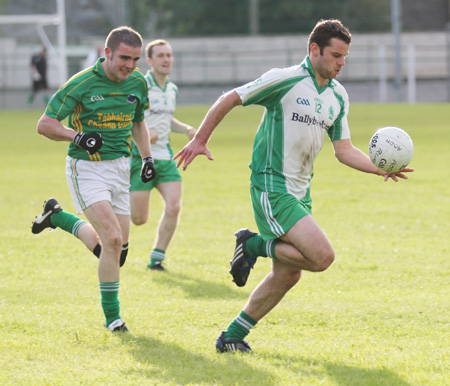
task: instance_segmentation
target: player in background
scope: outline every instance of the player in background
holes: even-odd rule
[[[32,223],[32,233],[37,234],[48,228],[60,228],[76,236],[99,258],[98,273],[102,307],[106,320],[105,325],[109,330],[126,332],[128,329],[120,316],[119,291],[120,266],[124,263],[127,255],[130,224],[129,197],[129,160],[132,136],[142,157],[141,180],[148,183],[155,175],[148,132],[144,119],[144,110],[148,107],[147,84],[143,75],[136,67],[142,51],[142,39],[139,33],[128,27],[120,27],[111,31],[105,42],[105,58],[100,58],[95,65],[73,76],[53,96],[37,126],[38,133],[52,140],[70,142],[66,162],[66,178],[78,213],[84,212],[89,223],[63,210],[54,197],[44,203],[44,210]],[[60,122],[68,116],[68,128]]]
[[[313,174],[313,163],[322,147],[326,132],[333,143],[335,156],[341,163],[363,172],[384,176],[384,180],[401,178],[406,179],[405,173],[413,171],[409,167],[395,173],[387,173],[377,169],[366,154],[352,145],[347,118],[349,106],[348,96],[343,86],[335,80],[344,66],[351,42],[351,34],[339,20],[320,20],[309,36],[307,55],[301,64],[282,69],[272,69],[255,81],[232,90],[220,97],[208,112],[193,140],[175,156],[184,170],[198,154],[204,154],[212,161],[212,156],[206,145],[214,129],[233,108],[240,105],[262,105],[266,109],[255,138],[251,164],[251,199],[259,234],[246,229],[238,230],[234,256],[231,262],[231,273],[237,286],[245,286],[250,271],[259,256],[270,257],[272,261],[272,270],[253,291],[243,309],[215,341],[217,352],[238,351],[250,352],[251,348],[244,339],[253,327],[279,303],[284,296],[300,279],[302,270],[317,272],[326,270],[333,262],[335,254],[331,243],[311,214],[310,184]]]
[[[35,98],[37,93],[42,92],[43,96],[44,103],[47,104],[49,100],[48,90],[47,75],[47,51],[44,46],[39,53],[33,55],[31,61],[31,67],[32,89],[28,97],[27,104],[30,108],[31,107]]]
[[[150,260],[147,268],[154,270],[164,270],[162,263],[165,258],[165,254],[176,229],[181,208],[182,184],[180,171],[176,168],[176,163],[172,160],[173,154],[169,138],[171,131],[186,134],[189,139],[193,138],[196,132],[194,128],[173,118],[175,112],[178,87],[168,79],[173,63],[172,48],[167,41],[158,39],[151,42],[146,46],[146,59],[150,69],[145,76],[149,88],[148,97],[150,104],[150,109],[145,111],[145,121],[149,129],[152,146],[152,152],[155,164],[156,178],[146,184],[140,180],[140,156],[137,148],[133,143],[131,163],[131,181],[130,193],[131,221],[137,225],[146,224],[148,217],[151,189],[156,188],[162,196],[165,207],[158,226],[153,247],[150,253]]]

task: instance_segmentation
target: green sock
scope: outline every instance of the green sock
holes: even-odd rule
[[[78,232],[82,225],[83,225],[87,222],[83,220],[68,212],[62,211],[52,214],[50,220],[52,226],[61,228],[67,232],[71,233],[78,238]]]
[[[101,303],[102,307],[106,320],[105,325],[106,327],[115,320],[120,319],[120,303],[118,298],[119,286],[119,281],[115,282],[99,282],[101,297]]]
[[[250,331],[257,323],[257,322],[249,316],[242,310],[239,315],[231,322],[224,334],[226,339],[234,339],[243,340],[248,335]]]
[[[159,249],[156,248],[152,250],[150,256],[150,260],[149,267],[153,267],[157,262],[161,262],[164,260],[165,256],[165,252],[166,251]]]
[[[246,246],[248,251],[251,256],[256,257],[270,257],[276,260],[275,251],[275,245],[278,243],[279,239],[275,239],[266,241],[258,234],[253,237],[249,238],[246,242]]]

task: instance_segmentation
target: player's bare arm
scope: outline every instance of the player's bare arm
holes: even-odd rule
[[[44,113],[38,122],[37,129],[38,133],[54,141],[60,141],[73,142],[91,154],[95,154],[103,145],[103,140],[100,134],[96,132],[88,133],[77,132],[74,130],[65,126],[58,120],[49,116]]]
[[[153,144],[157,142],[159,138],[158,134],[153,130],[150,127],[148,130],[150,138],[150,143]]]
[[[235,107],[242,104],[241,99],[235,91],[230,91],[219,98],[210,109],[205,117],[193,139],[173,158],[176,159],[180,158],[176,166],[179,167],[182,163],[184,171],[197,155],[202,154],[206,155],[208,159],[213,160],[210,152],[206,146],[212,133],[225,116]]]
[[[183,123],[175,118],[172,118],[171,127],[172,132],[182,133],[186,134],[190,140],[194,137],[196,133],[196,129],[184,123]]]
[[[72,142],[76,134],[76,131],[65,126],[58,120],[49,116],[44,113],[38,122],[37,128],[37,132],[42,135],[51,140],[56,141],[61,141]]]
[[[333,145],[336,158],[342,163],[357,170],[382,176],[384,176],[384,180],[386,181],[390,178],[397,182],[399,178],[404,179],[408,179],[408,176],[403,173],[415,171],[411,168],[405,168],[398,172],[392,173],[388,173],[380,170],[375,167],[368,156],[359,149],[353,146],[350,139],[333,141]]]

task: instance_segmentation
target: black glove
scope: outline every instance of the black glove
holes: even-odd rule
[[[89,152],[91,155],[97,152],[103,145],[103,141],[100,133],[96,132],[88,133],[81,133],[77,132],[74,138],[73,142],[85,150]]]
[[[141,178],[144,183],[146,183],[152,180],[156,175],[155,169],[154,166],[153,158],[149,156],[142,159],[142,161]]]

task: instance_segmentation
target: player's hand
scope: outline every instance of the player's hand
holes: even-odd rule
[[[141,178],[141,180],[145,183],[146,183],[152,180],[156,175],[153,159],[152,157],[146,157],[142,159]]]
[[[214,160],[210,152],[206,146],[200,143],[194,139],[189,142],[180,152],[173,157],[175,161],[178,157],[179,160],[176,166],[178,168],[183,163],[183,170],[186,170],[187,166],[191,163],[196,156],[200,154],[204,154],[209,160]]]
[[[96,132],[88,133],[83,133],[77,132],[73,139],[73,142],[82,148],[87,151],[92,155],[96,153],[103,145],[103,141],[100,133]]]
[[[413,172],[415,170],[411,168],[405,168],[397,172],[391,173],[389,173],[383,172],[384,179],[385,183],[389,178],[393,179],[396,182],[398,182],[398,178],[404,179],[408,179],[408,176],[403,173]]]
[[[150,143],[153,144],[157,142],[159,138],[158,134],[153,130],[151,129],[149,129]]]
[[[190,126],[187,130],[186,134],[191,141],[194,137],[197,131],[195,128],[191,127]]]

